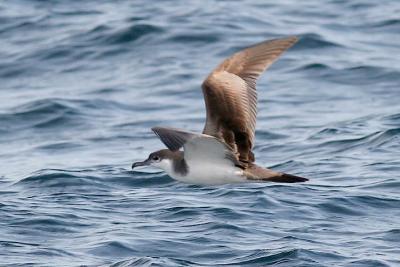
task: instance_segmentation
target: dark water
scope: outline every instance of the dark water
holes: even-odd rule
[[[270,1],[118,1],[2,0],[0,8],[0,266],[234,266],[400,266],[400,15],[400,3],[396,0],[372,1]],[[302,39],[273,66],[259,82],[259,110],[255,151],[258,164],[311,178],[309,183],[300,185],[266,184],[229,185],[216,187],[193,186],[176,182],[156,170],[130,171],[131,162],[146,158],[149,152],[164,147],[149,129],[156,125],[165,125],[197,131],[202,130],[205,114],[200,85],[204,77],[225,57],[239,49],[262,40],[287,35],[298,35]]]

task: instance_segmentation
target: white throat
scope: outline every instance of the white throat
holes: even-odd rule
[[[174,173],[173,167],[173,163],[171,159],[163,159],[159,162],[155,162],[151,164],[153,166],[161,169],[165,171],[169,176],[173,177],[173,171]]]

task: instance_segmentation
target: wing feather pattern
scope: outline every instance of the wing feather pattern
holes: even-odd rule
[[[169,149],[172,151],[176,151],[180,149],[187,141],[197,136],[198,136],[198,134],[178,129],[174,128],[166,127],[153,127],[152,130],[160,139],[167,147]]]
[[[252,150],[254,139],[256,122],[257,106],[257,99],[256,82],[259,76],[285,51],[297,41],[297,37],[287,37],[289,38],[278,39],[267,41],[260,43],[238,52],[223,61],[206,79],[203,83],[202,88],[205,100],[207,115],[205,127],[203,133],[220,139],[227,143],[236,153],[241,161],[245,163],[254,162],[254,156]]]

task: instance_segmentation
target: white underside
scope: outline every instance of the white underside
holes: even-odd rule
[[[160,162],[156,164],[153,164],[153,166],[163,169],[169,176],[176,180],[183,182],[192,184],[207,185],[218,185],[230,183],[236,183],[247,182],[247,179],[243,176],[243,172],[241,169],[234,166],[230,166],[214,164],[208,162],[204,164],[190,164],[188,167],[188,173],[185,175],[181,175],[175,172],[172,167],[172,161],[164,159]]]

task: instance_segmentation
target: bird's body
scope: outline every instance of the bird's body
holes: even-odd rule
[[[259,182],[281,182],[285,183],[302,182],[306,181],[305,178],[272,171],[261,167],[253,163],[248,169],[244,170],[235,166],[222,166],[215,164],[210,164],[202,162],[194,162],[189,166],[187,166],[190,171],[190,175],[183,175],[180,173],[173,170],[173,163],[171,160],[167,160],[166,166],[161,167],[169,176],[178,181],[186,183],[204,185],[218,185],[232,183]]]
[[[164,169],[169,176],[176,180],[183,182],[192,184],[211,185],[217,185],[229,183],[235,183],[246,182],[247,180],[243,174],[243,170],[234,166],[221,166],[217,164],[208,163],[200,162],[192,162],[192,164],[188,164],[187,168],[188,168],[190,175],[174,171],[173,167],[173,163],[171,160],[167,160],[167,165]]]
[[[275,171],[258,166],[254,163],[255,159],[252,149],[254,143],[257,106],[256,82],[259,75],[275,61],[280,55],[297,41],[297,37],[291,37],[263,42],[238,52],[222,62],[207,78],[203,83],[202,87],[206,106],[207,117],[203,133],[199,134],[178,129],[163,127],[153,127],[152,129],[155,133],[168,148],[154,152],[145,161],[133,163],[132,168],[139,166],[150,165],[163,169],[168,175],[177,180],[188,183],[213,185],[229,183],[254,182],[281,182],[290,183],[308,181],[305,178]]]

